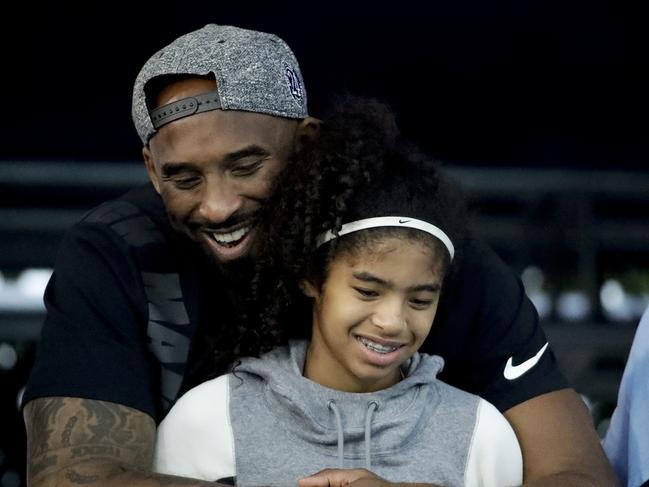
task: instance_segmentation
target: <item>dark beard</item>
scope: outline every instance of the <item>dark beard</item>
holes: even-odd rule
[[[255,273],[255,259],[252,257],[247,255],[232,261],[222,262],[215,259],[211,259],[219,272],[225,277],[228,283],[232,283],[234,287],[244,286],[251,283]]]
[[[231,261],[223,262],[217,259],[211,254],[203,253],[204,259],[207,263],[207,269],[208,273],[213,273],[222,284],[221,291],[235,316],[240,315],[251,303],[251,293],[257,270],[254,257],[248,256],[244,256],[238,259]]]
[[[229,371],[229,367],[241,356],[239,341],[246,342],[245,336],[238,335],[242,329],[253,329],[259,321],[257,305],[252,300],[251,294],[255,275],[255,260],[249,256],[225,263],[202,251],[203,279],[201,283],[201,295],[205,306],[203,319],[199,323],[191,347],[185,376],[182,387],[183,391]]]
[[[202,243],[194,247],[199,249],[204,263],[211,269],[218,274],[224,276],[229,283],[230,280],[241,281],[250,280],[254,274],[255,264],[255,258],[249,253],[235,260],[223,262],[217,258],[207,245]]]

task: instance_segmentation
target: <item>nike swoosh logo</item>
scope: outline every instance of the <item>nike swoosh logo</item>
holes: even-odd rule
[[[404,220],[400,219],[397,221],[401,224],[403,224],[408,222],[411,220]]]
[[[527,372],[532,368],[538,363],[549,344],[550,343],[546,343],[539,351],[538,353],[529,359],[518,365],[514,366],[513,363],[513,357],[510,357],[507,362],[504,369],[504,376],[506,379],[511,381],[520,377]]]

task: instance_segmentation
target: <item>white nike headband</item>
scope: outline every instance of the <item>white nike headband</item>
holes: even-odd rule
[[[454,247],[449,237],[438,227],[427,222],[409,217],[389,216],[363,219],[343,224],[336,236],[331,229],[317,236],[316,241],[316,248],[339,236],[366,229],[380,227],[402,227],[416,229],[427,233],[435,237],[441,241],[447,249],[452,260],[455,252]]]

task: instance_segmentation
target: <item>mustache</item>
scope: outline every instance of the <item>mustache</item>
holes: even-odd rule
[[[232,214],[227,220],[219,223],[215,223],[207,220],[195,220],[191,222],[192,228],[207,231],[217,231],[231,228],[245,222],[251,221],[254,223],[258,218],[260,211],[256,210],[257,211],[251,211]]]

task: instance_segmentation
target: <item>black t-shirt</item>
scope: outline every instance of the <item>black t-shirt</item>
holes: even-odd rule
[[[217,326],[221,312],[228,305],[224,300],[226,284],[193,243],[170,229],[162,202],[151,186],[146,185],[91,211],[67,233],[58,254],[53,275],[45,293],[47,313],[35,363],[23,399],[23,404],[34,398],[52,396],[76,397],[114,402],[140,410],[160,421],[174,401],[181,386],[192,336],[199,322]],[[445,289],[433,327],[421,351],[441,355],[446,361],[441,380],[483,397],[503,411],[534,396],[567,386],[550,349],[545,349],[546,340],[535,311],[516,276],[487,246],[470,239],[465,246],[458,273]]]

